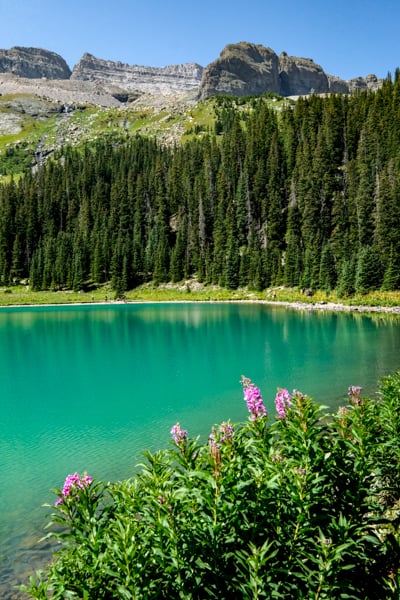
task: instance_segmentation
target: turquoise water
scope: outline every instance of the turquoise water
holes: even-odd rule
[[[62,486],[66,474],[85,470],[96,478],[114,480],[131,476],[144,448],[155,450],[168,444],[170,427],[177,421],[194,436],[207,436],[212,424],[227,419],[238,421],[248,418],[239,380],[244,373],[261,388],[267,408],[271,411],[277,386],[298,389],[335,408],[342,402],[349,385],[362,385],[366,393],[375,394],[377,378],[400,368],[400,320],[367,317],[357,314],[301,312],[257,304],[165,303],[54,308],[3,309],[0,313],[0,386],[2,397],[0,417],[0,598],[7,598],[12,582],[21,580],[47,557],[48,545],[37,546],[36,541],[42,536],[47,511],[40,506],[55,499],[49,489]]]

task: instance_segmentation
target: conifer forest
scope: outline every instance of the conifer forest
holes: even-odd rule
[[[32,289],[83,289],[109,281],[118,296],[144,282],[178,282],[191,277],[231,289],[243,287],[260,290],[276,285],[336,291],[343,297],[376,289],[393,290],[400,289],[400,71],[388,77],[379,91],[322,97],[315,95],[289,102],[279,111],[262,97],[241,98],[215,97],[217,119],[212,127],[173,147],[147,137],[127,137],[115,142],[104,137],[76,148],[67,146],[40,168],[0,185],[0,284],[7,286],[28,279]]]

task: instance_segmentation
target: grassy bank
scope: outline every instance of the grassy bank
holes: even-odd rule
[[[179,301],[269,301],[312,304],[325,303],[342,304],[346,306],[369,307],[400,307],[400,291],[392,292],[375,291],[364,295],[357,295],[347,298],[340,298],[334,293],[317,292],[311,296],[307,296],[296,288],[287,288],[281,287],[265,290],[261,292],[244,288],[235,290],[230,290],[216,286],[201,285],[196,282],[189,282],[184,284],[155,286],[147,284],[138,287],[125,293],[125,299],[129,302],[139,301],[146,302]],[[47,290],[43,291],[31,291],[28,286],[0,287],[0,306],[63,304],[112,302],[116,300],[114,291],[107,285],[98,288],[87,292],[75,292],[70,290],[56,291]]]

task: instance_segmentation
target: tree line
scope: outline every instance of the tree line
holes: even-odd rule
[[[195,275],[199,280],[233,289],[244,286],[259,290],[276,285],[338,291],[343,296],[375,289],[400,289],[400,73],[398,69],[377,91],[325,97],[313,95],[278,109],[264,97],[242,100],[231,97],[217,97],[215,128],[173,148],[164,146],[155,139],[136,137],[113,143],[104,138],[78,148],[64,147],[56,158],[37,170],[0,186],[0,282],[4,287],[28,278],[32,289],[83,289],[110,281],[117,295],[144,282],[178,282]]]

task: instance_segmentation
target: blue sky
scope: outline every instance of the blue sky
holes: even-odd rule
[[[89,52],[97,57],[130,64],[157,66],[188,62],[196,62],[205,66],[217,58],[226,44],[247,41],[270,47],[278,54],[284,50],[290,55],[311,58],[328,73],[347,79],[372,73],[382,78],[400,66],[400,4],[399,0],[257,0],[204,0],[200,3],[189,0],[58,0],[0,0],[0,48],[7,49],[15,45],[40,47],[60,53],[72,69],[84,52]]]

